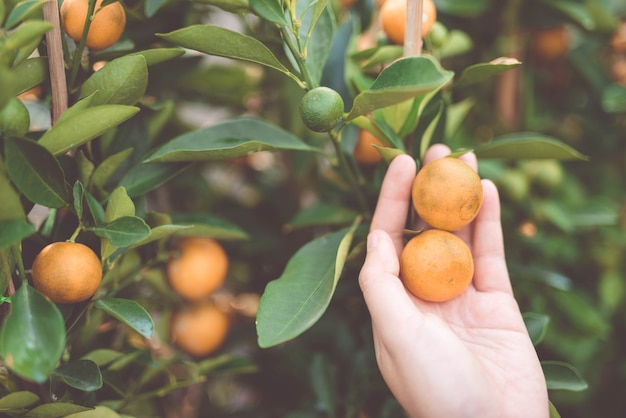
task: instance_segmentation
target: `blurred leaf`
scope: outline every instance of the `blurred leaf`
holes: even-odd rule
[[[13,55],[21,48],[29,48],[28,55],[32,52],[31,45],[33,49],[37,46],[45,33],[52,29],[53,25],[51,23],[39,20],[29,20],[20,24],[15,30],[11,31],[0,46],[0,57],[5,54],[9,55]]]
[[[99,405],[87,411],[74,413],[66,416],[65,418],[122,418],[122,416],[117,413],[113,410],[105,406]]]
[[[154,327],[154,323],[150,315],[143,306],[133,300],[117,298],[104,298],[96,301],[95,306],[121,321],[146,338],[151,338]]]
[[[549,402],[549,418],[561,418],[561,416],[554,405],[550,400]]]
[[[549,390],[558,390],[581,391],[588,388],[588,384],[576,368],[569,364],[557,361],[542,361],[541,364],[546,380],[547,385]]]
[[[106,105],[133,105],[142,98],[145,93],[148,82],[148,72],[145,58],[141,55],[135,54],[121,57],[108,62],[105,66],[98,71],[92,74],[82,85],[80,92],[80,98],[93,95],[91,106]]]
[[[223,373],[233,374],[236,373],[248,373],[257,371],[258,367],[250,358],[246,357],[229,354],[215,356],[198,362],[198,371],[200,375],[207,375]]]
[[[294,150],[300,151],[321,152],[319,149],[311,147],[289,132],[277,126],[258,119],[248,118],[230,120],[184,134],[173,139],[158,149],[146,159],[146,162],[160,162],[203,161],[221,159],[227,159],[244,156],[250,153],[261,151]]]
[[[611,113],[619,113],[626,112],[626,86],[619,84],[613,83],[615,84],[610,84],[603,90],[602,95],[602,107],[606,112]]]
[[[248,0],[192,0],[195,2],[203,4],[208,4],[213,5],[231,13],[242,14],[249,13],[249,4]]]
[[[184,230],[194,228],[190,225],[159,225],[161,226],[152,227],[150,230],[150,234],[144,239],[136,243],[131,246],[133,248],[142,246],[152,242],[167,238],[171,236],[176,234],[180,235]]]
[[[549,302],[554,309],[558,310],[562,318],[567,318],[570,326],[589,335],[602,338],[606,336],[609,332],[611,327],[607,320],[593,303],[588,300],[588,296],[572,291],[565,291],[555,290],[549,293]]]
[[[455,82],[455,86],[465,86],[478,83],[485,81],[505,72],[518,67],[522,64],[520,61],[514,58],[500,57],[489,62],[471,65],[465,68],[459,77]]]
[[[526,159],[549,159],[570,160],[574,159],[587,161],[588,157],[580,153],[566,144],[554,138],[546,136],[541,134],[529,132],[523,132],[506,135],[496,138],[492,142],[482,145],[476,146],[474,150],[478,158]]]
[[[346,119],[350,120],[375,110],[389,106],[439,89],[451,81],[454,72],[444,70],[434,58],[423,56],[404,58],[396,61],[382,71],[369,89],[360,93],[355,97],[353,106]]]
[[[341,275],[347,254],[358,222],[355,222],[351,227],[321,236],[304,245],[290,258],[282,275],[268,284],[261,298],[258,310],[256,326],[259,346],[265,348],[293,339],[312,326],[323,315],[331,300],[338,281]]]
[[[463,54],[471,50],[474,46],[472,39],[468,34],[460,30],[452,29],[448,33],[443,44],[436,51],[437,56],[441,59]]]
[[[143,56],[148,67],[170,60],[174,59],[181,56],[185,54],[185,50],[181,48],[154,48],[140,51],[128,55],[139,55]]]
[[[3,231],[0,235],[0,249],[6,248],[12,245],[18,244],[23,240],[36,232],[36,227],[24,219],[2,220],[0,218],[0,231]]]
[[[321,202],[305,208],[296,214],[296,215],[288,224],[290,228],[295,229],[314,226],[335,225],[343,225],[352,223],[358,214],[356,211],[340,206]]]
[[[77,389],[88,392],[98,390],[103,386],[102,375],[98,366],[92,360],[78,359],[64,364],[55,370],[54,374],[70,386]]]
[[[282,4],[279,0],[250,0],[250,7],[257,15],[270,22],[272,22],[282,26],[287,26],[289,23],[285,17],[285,12],[283,11]]]
[[[570,212],[570,216],[572,224],[577,227],[587,227],[606,226],[617,225],[619,218],[619,205],[615,202],[605,199],[599,198],[595,198],[582,206],[575,208]]]
[[[156,12],[164,5],[167,3],[167,0],[146,0],[144,4],[144,12],[147,18],[148,17],[153,17]]]
[[[98,188],[98,190],[104,190],[105,185],[112,175],[128,158],[132,154],[133,150],[132,148],[128,148],[106,158],[102,163],[97,166],[90,178],[90,184]]]
[[[94,233],[101,237],[107,238],[113,247],[121,248],[130,246],[144,239],[149,236],[150,229],[143,219],[133,216],[123,216],[103,225],[93,228]]]
[[[444,134],[446,138],[452,138],[457,131],[468,114],[475,104],[475,100],[471,98],[466,98],[458,102],[454,103],[447,106],[445,122],[445,132]]]
[[[9,314],[4,321],[0,334],[0,354],[9,368],[18,375],[28,380],[43,383],[54,370],[65,348],[66,341],[64,320],[58,308],[48,299],[25,282],[12,297]]]
[[[526,312],[522,315],[531,340],[535,346],[541,342],[545,336],[548,326],[550,322],[550,318],[548,315],[538,314],[530,312]]]
[[[9,30],[19,23],[25,20],[43,8],[43,5],[47,2],[44,0],[28,0],[19,2],[15,5],[9,14],[5,23],[4,28],[5,30]]]
[[[13,182],[29,200],[47,207],[58,208],[66,206],[70,201],[69,191],[65,182],[64,174],[60,165],[51,153],[36,142],[25,139],[5,138],[5,155],[7,168]]]
[[[183,236],[201,236],[210,237],[218,239],[248,239],[249,237],[247,233],[239,227],[231,222],[205,212],[199,213],[171,213],[173,223],[191,227],[178,231],[176,235]]]
[[[371,69],[393,61],[399,58],[403,55],[403,47],[399,45],[382,45],[377,47],[359,51],[352,55],[351,54],[351,59],[361,62],[361,66],[365,70]]]
[[[543,0],[542,2],[569,17],[573,21],[577,23],[585,29],[588,30],[595,30],[595,23],[591,14],[587,8],[586,2],[579,2],[568,0]]]
[[[462,17],[476,17],[484,13],[491,5],[491,0],[475,0],[471,1],[463,0],[436,0],[437,9],[444,13]]]
[[[26,216],[21,202],[20,197],[11,184],[7,173],[5,169],[5,164],[0,156],[0,196],[3,196],[0,200],[0,220],[23,220]]]
[[[137,163],[128,171],[120,181],[119,185],[125,187],[129,196],[134,197],[141,196],[155,189],[184,171],[190,165],[186,163]]]
[[[40,418],[44,417],[47,418],[57,418],[66,417],[77,412],[90,411],[92,408],[82,406],[70,403],[58,402],[52,402],[37,406],[23,416],[25,417]]]
[[[40,139],[39,144],[45,147],[55,155],[60,155],[85,143],[101,135],[110,129],[120,124],[135,115],[140,110],[136,107],[119,105],[102,105],[85,109],[77,112],[66,119],[60,121],[44,133]]]
[[[186,48],[192,49],[206,54],[219,56],[253,62],[259,64],[275,69],[285,74],[292,75],[289,71],[264,44],[252,37],[217,26],[207,25],[193,25],[165,34],[156,34],[168,41]]]
[[[316,352],[309,367],[309,373],[312,387],[317,399],[317,407],[326,413],[329,418],[335,417],[338,390],[334,378],[332,366],[322,353]]]
[[[101,349],[96,349],[88,353],[81,357],[82,359],[87,360],[94,362],[97,366],[102,367],[107,365],[118,359],[124,355],[124,353],[110,349],[103,348]]]
[[[37,403],[40,399],[37,395],[31,392],[27,391],[17,391],[9,394],[0,398],[0,410],[12,409],[25,408]]]

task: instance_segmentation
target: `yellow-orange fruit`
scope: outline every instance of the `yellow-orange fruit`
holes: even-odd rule
[[[614,53],[622,54],[626,53],[626,21],[621,21],[617,29],[614,33],[611,39],[611,46]]]
[[[383,31],[391,42],[398,44],[403,44],[405,35],[407,7],[407,0],[385,0],[380,7],[380,18]],[[422,14],[422,25],[421,36],[424,37],[429,33],[437,18],[436,8],[433,0],[424,0]]]
[[[400,259],[400,276],[406,288],[415,296],[423,300],[433,302],[443,302],[453,299],[462,293],[471,283],[474,271],[474,264],[470,250],[463,240],[450,232],[439,230],[427,230],[409,240],[402,251]]]
[[[54,302],[64,304],[82,302],[92,297],[99,287],[102,279],[102,266],[100,260],[91,248],[83,244],[71,242],[55,242],[46,246],[36,257],[32,265],[31,276],[34,287]]]
[[[468,164],[456,158],[447,157],[435,160],[423,166],[416,175],[412,188],[412,199],[414,207],[421,219],[434,228],[449,231],[456,231],[470,223],[476,216],[482,204],[483,198],[483,191],[480,177]]]
[[[229,321],[228,316],[214,305],[209,303],[204,303],[198,305],[188,306],[174,313],[172,317],[170,332],[172,342],[177,345],[180,349],[191,355],[199,357],[206,356],[214,352],[220,347],[227,337],[229,329]]]
[[[357,163],[365,165],[373,165],[377,164],[382,160],[382,156],[374,146],[375,145],[382,147],[385,146],[381,140],[368,131],[361,129],[358,135],[357,142],[353,151],[353,155]]]
[[[166,274],[169,284],[175,292],[185,299],[194,301],[204,299],[216,291],[224,282],[227,276],[229,263],[228,257],[222,246],[215,239],[200,237],[189,237],[181,240],[177,246],[178,254],[169,259],[166,266]]]
[[[85,44],[88,48],[95,50],[99,50],[107,48],[114,44],[119,40],[125,29],[126,19],[125,9],[120,2],[111,3],[100,9],[103,0],[97,0],[95,7],[95,15],[90,25]],[[70,38],[77,42],[81,40],[87,17],[88,7],[88,0],[63,0],[60,10],[61,19],[64,30]]]
[[[569,51],[571,41],[569,32],[565,26],[560,25],[554,27],[538,29],[532,34],[530,47],[532,52],[541,60],[549,62],[558,60],[564,58]]]

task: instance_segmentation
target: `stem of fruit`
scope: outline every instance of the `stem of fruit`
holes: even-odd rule
[[[304,87],[307,91],[312,89],[317,86],[313,81],[305,61],[305,54],[303,52],[298,30],[299,26],[295,21],[295,16],[292,16],[292,23],[294,27],[293,35],[296,39],[297,45],[293,43],[292,34],[287,27],[281,26],[281,34],[287,46],[293,55],[298,65],[300,71],[305,83]]]
[[[46,39],[52,99],[52,124],[54,125],[60,116],[67,110],[68,104],[68,96],[62,44],[61,28],[57,1],[48,0],[43,7],[44,19],[52,24],[53,28],[46,33]]]
[[[407,9],[405,31],[404,54],[405,57],[417,56],[421,55],[422,45],[423,41],[422,40],[423,4],[423,0],[407,0]]]
[[[70,242],[75,242],[76,239],[80,232],[82,231],[83,227],[82,222],[81,224],[80,221],[78,226],[67,241]]]
[[[95,9],[96,0],[89,0],[87,15],[81,39],[74,52],[71,68],[70,79],[69,85],[71,90],[73,90],[81,63],[86,40],[92,20]]]
[[[328,133],[330,137],[336,153],[338,161],[338,165],[343,172],[351,187],[354,192],[358,203],[363,213],[369,213],[369,209],[358,182],[357,177],[346,160],[345,156],[341,149],[340,142],[340,134],[334,131],[329,131]]]

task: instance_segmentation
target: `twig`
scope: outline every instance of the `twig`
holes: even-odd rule
[[[417,56],[421,55],[422,47],[423,4],[423,0],[407,0],[407,7],[405,31],[404,54],[405,57]]]
[[[68,104],[68,96],[66,78],[64,67],[64,62],[58,4],[56,0],[48,0],[43,7],[44,19],[52,24],[53,28],[46,33],[46,39],[48,55],[48,61],[50,78],[52,97],[52,124],[55,124],[59,117],[67,110]]]

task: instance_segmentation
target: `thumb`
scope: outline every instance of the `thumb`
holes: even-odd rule
[[[369,310],[373,320],[378,321],[399,321],[415,309],[410,297],[407,292],[399,277],[399,260],[391,237],[385,232],[381,230],[372,230],[368,236],[367,243],[367,255],[359,276],[359,283]]]

